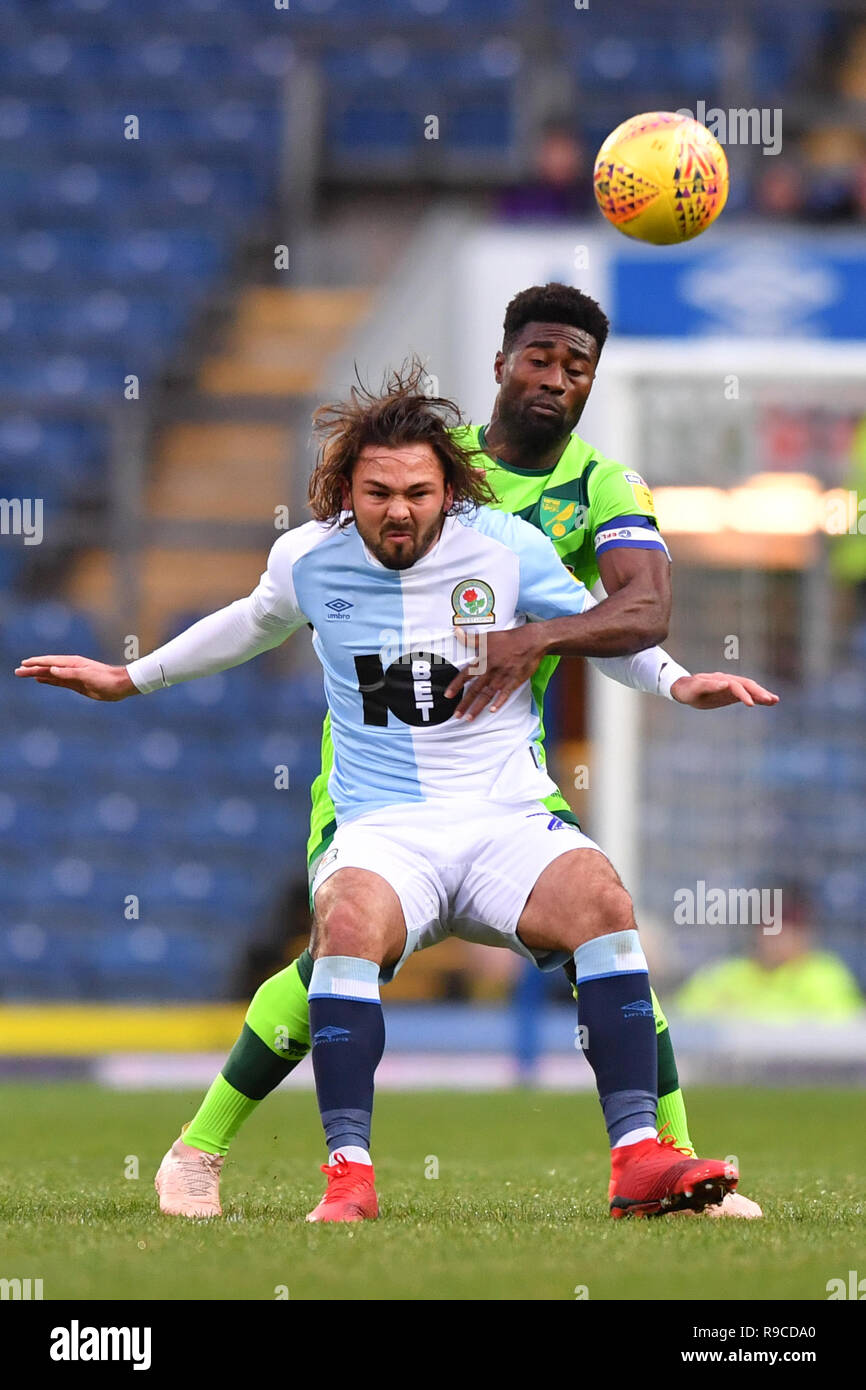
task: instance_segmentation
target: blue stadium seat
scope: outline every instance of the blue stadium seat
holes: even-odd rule
[[[24,570],[26,562],[26,552],[23,546],[13,546],[5,542],[0,548],[0,591],[7,589],[12,589]]]
[[[421,122],[417,112],[387,98],[374,95],[363,97],[359,95],[353,99],[336,98],[328,117],[328,137],[337,153],[359,154],[364,151],[380,161],[401,151],[408,154],[421,140]]]
[[[101,463],[105,444],[105,427],[101,422],[87,418],[40,417],[37,413],[17,412],[0,420],[0,458],[11,464],[18,461],[30,469],[40,460],[47,459],[54,468],[60,465],[80,465],[82,469],[88,470]]]
[[[31,602],[14,605],[4,605],[0,611],[0,652],[38,654],[30,648],[37,647],[42,650],[93,652],[98,649],[97,637],[90,619],[83,613],[57,601]],[[47,689],[40,687],[40,693],[49,693]]]
[[[131,930],[102,933],[93,943],[91,961],[95,990],[101,997],[123,999],[199,999],[212,1000],[224,994],[226,980],[237,957],[236,947],[205,932],[184,931],[172,926],[134,926]]]
[[[83,297],[51,298],[11,292],[0,296],[0,310],[6,343],[18,351],[42,359],[46,340],[69,355],[78,352],[104,356],[109,349],[126,354],[134,351],[137,365],[153,367],[179,338],[186,316],[185,304],[158,297],[127,296],[116,290],[105,290]],[[62,444],[65,426],[60,426],[60,440]],[[44,458],[44,439],[38,453]],[[78,455],[78,448],[66,451]],[[59,431],[54,426],[55,440]]]
[[[122,279],[131,276],[162,278],[208,279],[223,267],[224,250],[219,237],[202,232],[154,230],[139,231],[113,239],[102,248],[105,256],[104,268],[110,276]]]
[[[118,396],[122,389],[129,359],[112,358],[70,353],[64,356],[21,358],[17,356],[0,355],[0,392],[37,401],[44,398],[81,401],[95,401]]]
[[[121,231],[117,236],[65,229],[27,231],[16,238],[0,242],[0,274],[8,284],[21,284],[22,274],[36,278],[59,276],[68,284],[71,277],[98,285],[121,280],[123,290],[128,291],[137,281],[165,282],[165,289],[174,279],[207,281],[222,269],[225,253],[221,236],[203,231],[138,228],[133,231]]]
[[[0,460],[0,494],[8,500],[17,499],[22,508],[20,520],[21,534],[2,538],[3,550],[20,551],[20,557],[25,564],[29,555],[34,556],[38,550],[40,528],[43,534],[50,528],[52,518],[60,511],[63,499],[61,480],[44,467],[29,473],[16,464],[10,466],[6,461]],[[28,534],[33,537],[28,546],[26,539]],[[41,503],[41,521],[39,508]]]
[[[457,148],[464,151],[504,151],[510,147],[513,137],[513,114],[508,99],[495,100],[493,92],[487,94],[487,100],[480,100],[475,96],[468,100],[455,102],[449,120],[450,136]]]
[[[16,852],[12,854],[11,846],[0,849],[0,873],[2,873],[2,897],[5,905],[3,920],[7,923],[13,915],[26,911],[31,902],[39,897],[40,862],[32,851],[27,853],[22,846],[16,846]]]
[[[83,936],[73,931],[55,929],[34,919],[34,914],[25,911],[5,923],[0,932],[0,995],[6,999],[80,997],[86,983],[86,946]]]

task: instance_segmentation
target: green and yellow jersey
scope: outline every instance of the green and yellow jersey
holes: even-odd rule
[[[460,445],[474,452],[497,499],[492,508],[519,516],[547,534],[567,568],[590,590],[599,579],[598,556],[609,548],[620,547],[667,550],[658,530],[652,495],[642,477],[601,454],[576,435],[572,435],[556,465],[546,472],[515,467],[486,453],[484,426],[465,426],[453,432]],[[308,860],[311,867],[330,842],[336,829],[335,811],[327,788],[333,759],[329,716],[323,727],[321,771],[312,786],[311,832],[308,843]],[[560,658],[546,657],[530,681],[543,733],[543,695]],[[563,819],[576,824],[573,812],[559,791],[544,800],[544,805]]]

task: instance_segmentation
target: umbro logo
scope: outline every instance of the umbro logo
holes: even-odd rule
[[[647,1000],[637,1000],[620,1007],[625,1018],[642,1017],[653,1017],[653,1004]]]
[[[355,606],[351,601],[341,598],[336,598],[327,602],[325,606],[329,611],[327,616],[329,620],[348,620],[351,616],[347,611]]]
[[[314,1044],[319,1043],[342,1041],[347,1041],[351,1035],[350,1030],[331,1025],[328,1025],[318,1030],[315,1034],[313,1040]]]
[[[552,831],[565,827],[565,823],[557,816],[546,811],[528,813],[526,819],[538,816],[543,816],[548,817],[547,831]]]

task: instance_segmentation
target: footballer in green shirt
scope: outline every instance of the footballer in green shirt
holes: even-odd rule
[[[520,292],[507,307],[502,348],[496,354],[494,370],[499,389],[489,423],[460,429],[461,442],[474,448],[501,509],[524,518],[547,534],[566,565],[590,590],[601,580],[609,607],[618,615],[616,654],[640,651],[665,639],[670,615],[670,556],[658,529],[652,495],[641,475],[609,459],[574,433],[589,395],[609,324],[599,304],[573,287],[553,283]],[[306,952],[260,987],[251,1003],[241,1035],[194,1118],[166,1156],[160,1174],[161,1209],[171,1214],[219,1215],[218,1179],[222,1160],[244,1120],[310,1050],[307,990],[313,964]],[[456,696],[465,683],[457,715],[473,719],[489,702],[493,709],[529,678],[540,715],[546,686],[557,665],[556,621],[489,635],[484,675],[462,674],[445,693]],[[653,994],[658,1044],[658,1122],[679,1147],[694,1153],[667,1023]],[[775,698],[748,679],[716,673],[678,678],[670,689],[674,699],[702,710],[740,702],[748,705],[775,703]],[[333,753],[327,717],[322,739],[322,770],[313,785],[308,860],[312,874],[337,827],[328,785]],[[761,1216],[758,1205],[733,1192],[710,1215]],[[557,791],[544,804],[563,819],[577,824],[567,800]],[[558,650],[579,656],[572,643],[564,642]],[[190,1174],[190,1196],[182,1192],[184,1173]]]

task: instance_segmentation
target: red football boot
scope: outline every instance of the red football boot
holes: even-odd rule
[[[339,1154],[335,1154],[336,1163],[323,1165],[321,1171],[325,1173],[328,1181],[327,1191],[317,1206],[306,1217],[306,1222],[349,1222],[378,1218],[379,1213],[377,1197],[374,1186],[375,1176],[372,1165],[346,1160]]]
[[[702,1211],[706,1206],[720,1203],[726,1194],[736,1188],[740,1176],[734,1166],[715,1160],[700,1159],[675,1145],[673,1136],[666,1135],[612,1150],[612,1175],[609,1189],[610,1213],[613,1218],[663,1215],[687,1210]]]

